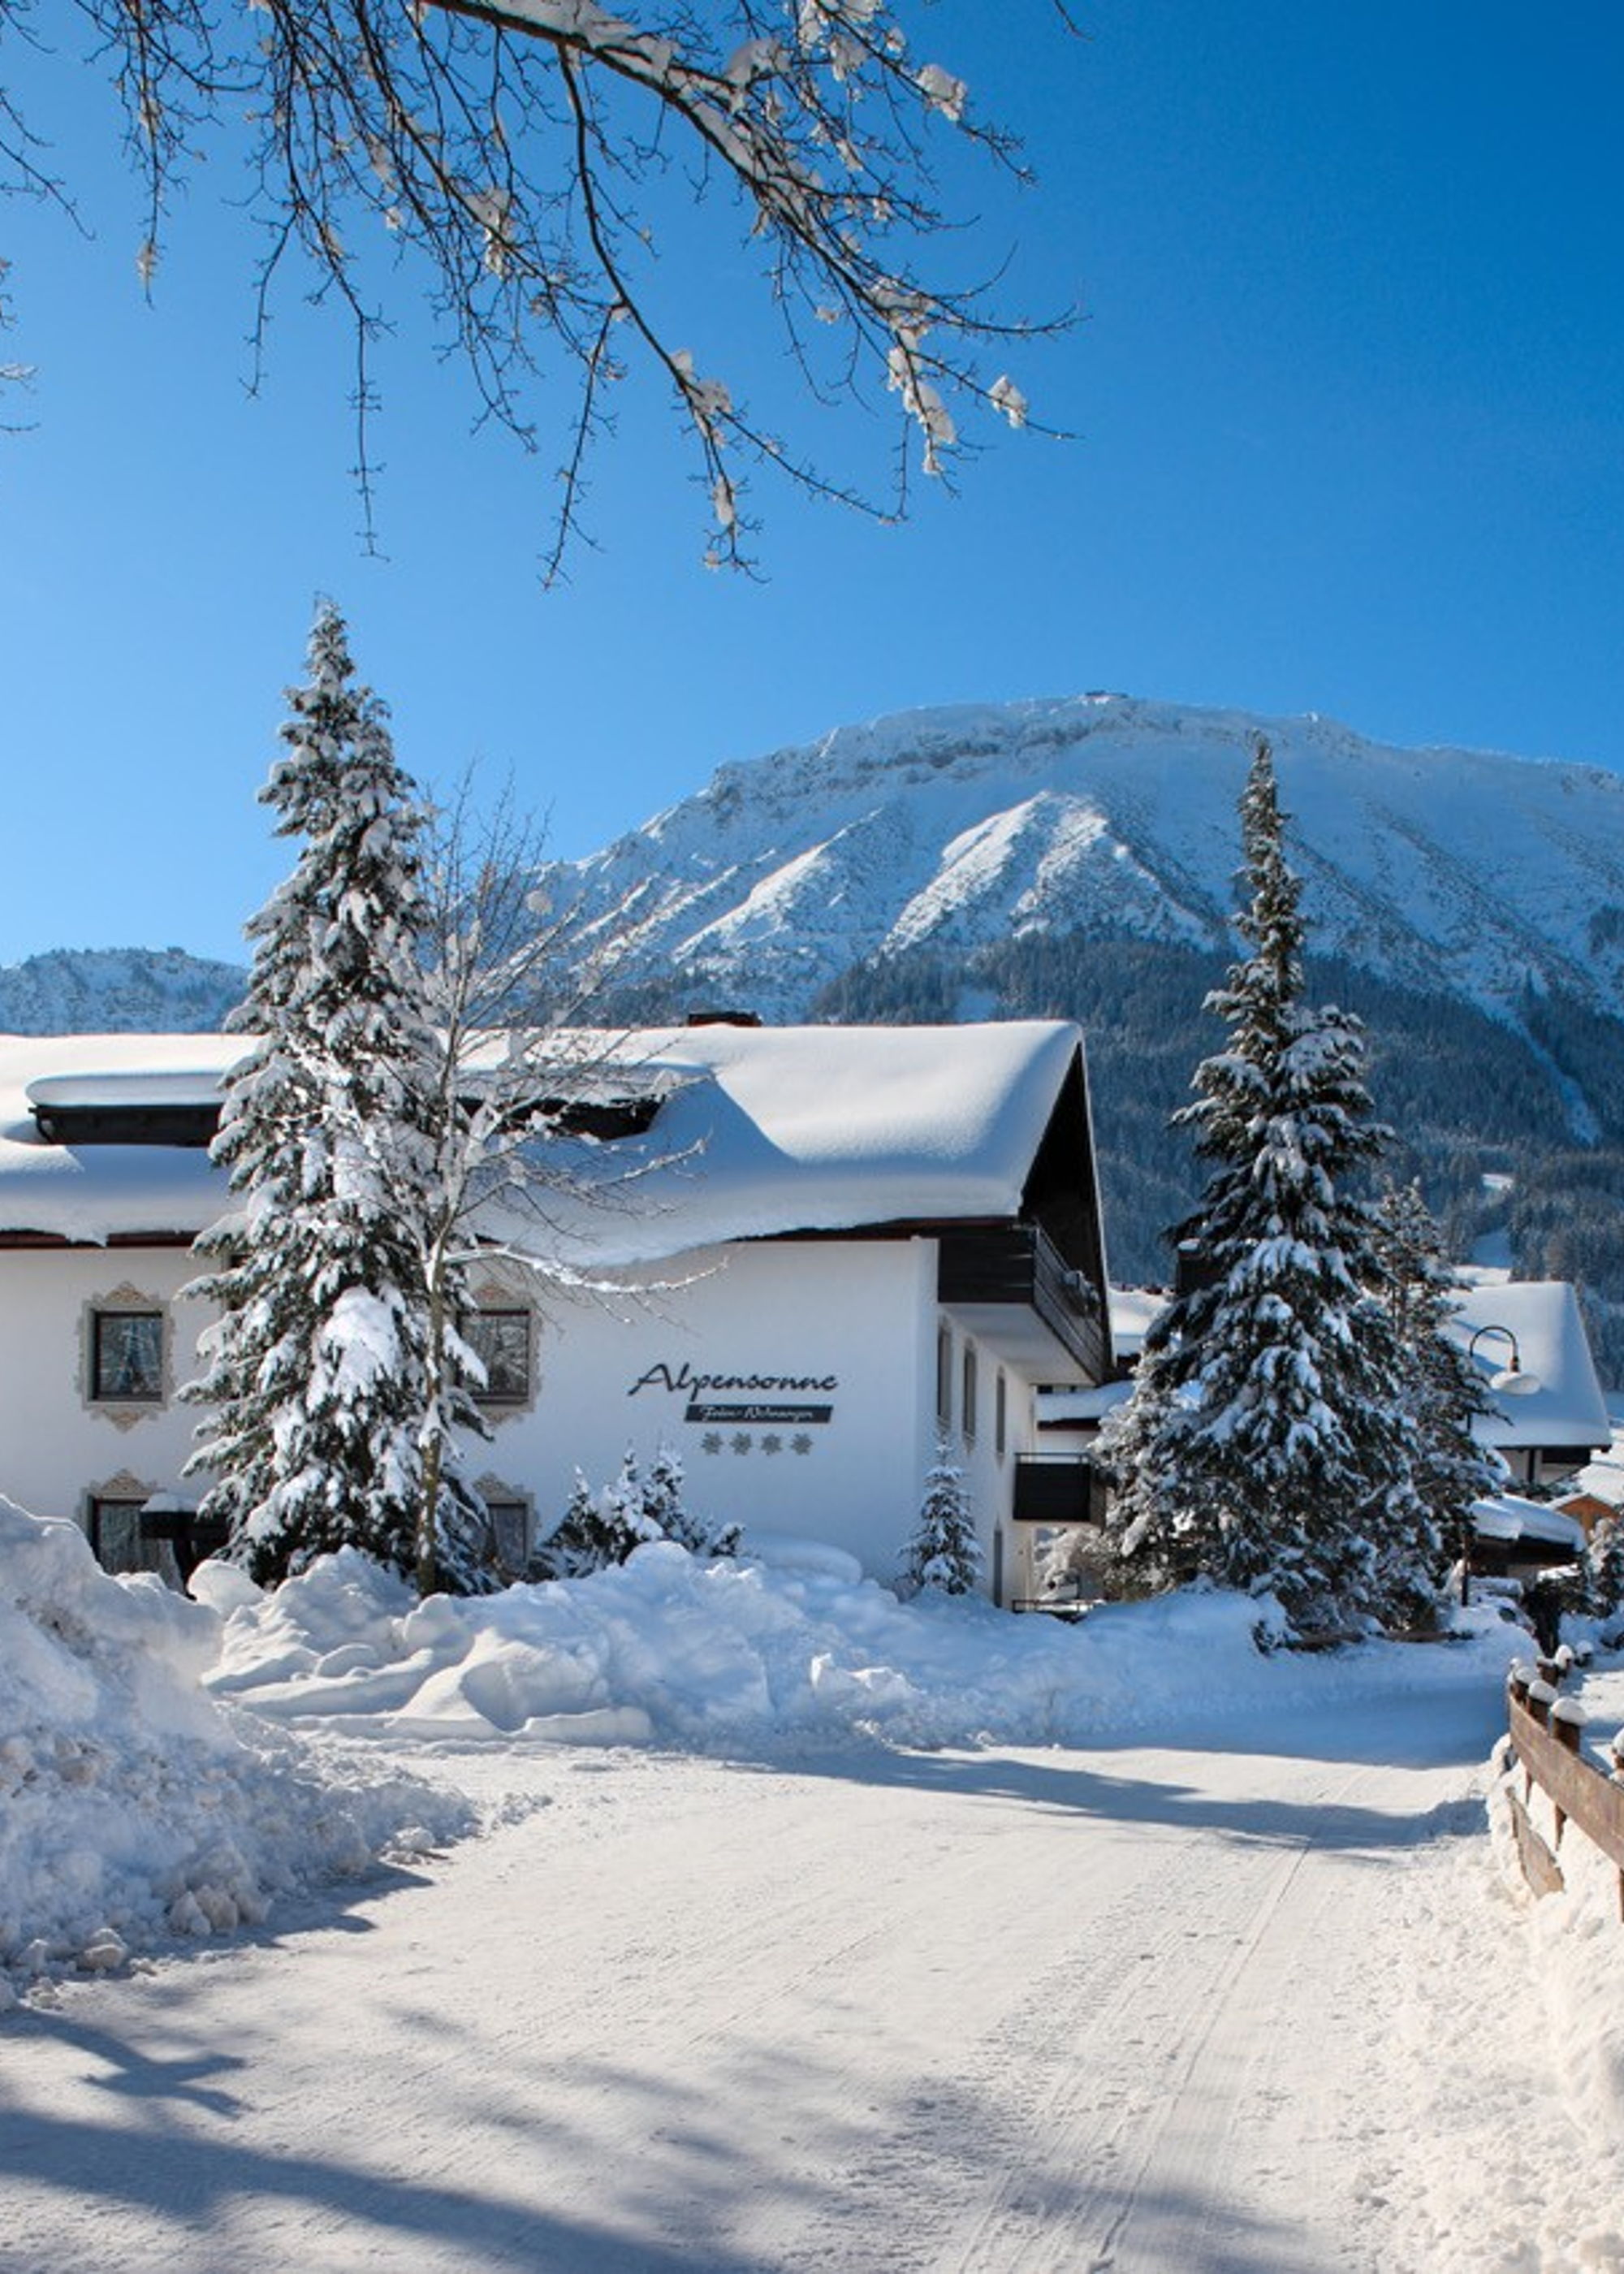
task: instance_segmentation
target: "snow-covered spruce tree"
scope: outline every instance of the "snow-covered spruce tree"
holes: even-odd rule
[[[1370,1206],[1349,1195],[1345,1180],[1380,1149],[1386,1133],[1370,1123],[1359,1022],[1337,1010],[1304,1007],[1300,885],[1283,856],[1283,825],[1269,746],[1259,738],[1241,804],[1245,902],[1236,922],[1251,952],[1207,1003],[1229,1028],[1228,1045],[1197,1069],[1194,1100],[1177,1118],[1195,1129],[1199,1152],[1214,1165],[1199,1209],[1177,1232],[1192,1282],[1151,1323],[1135,1388],[1107,1444],[1118,1484],[1111,1529],[1125,1564],[1156,1585],[1205,1573],[1229,1585],[1276,1595],[1298,1634],[1350,1631],[1375,1621],[1407,1623],[1431,1600],[1437,1542],[1410,1480],[1392,1321],[1377,1295]]]
[[[426,915],[418,854],[423,818],[393,752],[383,704],[354,680],[343,621],[330,604],[320,610],[309,645],[309,683],[292,692],[283,749],[261,794],[300,849],[295,870],[247,927],[255,949],[247,998],[232,1022],[257,1038],[228,1080],[214,1157],[229,1170],[237,1207],[198,1244],[215,1268],[195,1289],[222,1314],[205,1338],[206,1373],[184,1394],[210,1407],[191,1467],[213,1472],[202,1509],[227,1520],[229,1553],[266,1585],[302,1569],[319,1555],[350,1544],[425,1584],[476,1585],[482,1562],[484,1508],[459,1471],[454,1431],[485,1427],[450,1363],[435,1364],[435,1344],[452,1331],[430,1319],[423,1230],[433,1209],[440,1046],[425,1016],[420,955]]]
[[[619,1475],[612,1483],[595,1493],[577,1469],[564,1518],[538,1550],[538,1560],[551,1578],[577,1577],[626,1561],[636,1547],[665,1536],[646,1511],[646,1490],[633,1449],[628,1447]]]
[[[680,1546],[697,1557],[731,1556],[736,1554],[743,1532],[738,1524],[718,1525],[692,1511],[686,1506],[684,1470],[677,1451],[662,1442],[658,1447],[643,1482],[643,1511],[649,1521],[657,1526],[660,1536]]]
[[[645,1476],[632,1448],[628,1449],[618,1478],[595,1494],[578,1469],[565,1516],[538,1551],[537,1562],[546,1577],[575,1577],[626,1560],[637,1547],[654,1540],[671,1540],[697,1556],[730,1556],[736,1553],[741,1535],[741,1525],[713,1525],[686,1510],[683,1499],[683,1472],[679,1455],[661,1443]]]
[[[1444,1258],[1440,1234],[1417,1184],[1387,1188],[1376,1211],[1373,1249],[1380,1272],[1380,1291],[1392,1321],[1400,1364],[1398,1400],[1405,1422],[1411,1482],[1439,1541],[1461,1556],[1463,1587],[1470,1541],[1472,1502],[1500,1487],[1504,1466],[1474,1435],[1473,1422],[1496,1410],[1462,1345],[1447,1334],[1447,1322],[1459,1308],[1459,1294]]]
[[[938,1441],[935,1461],[928,1472],[916,1528],[902,1548],[898,1563],[904,1594],[913,1594],[929,1589],[957,1595],[974,1592],[981,1579],[981,1555],[970,1508],[963,1469],[954,1462],[946,1441]]]

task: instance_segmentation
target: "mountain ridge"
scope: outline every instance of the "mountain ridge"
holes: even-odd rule
[[[1312,1000],[1340,1000],[1367,1021],[1377,1114],[1397,1129],[1392,1172],[1420,1178],[1459,1254],[1490,1229],[1505,1232],[1518,1275],[1575,1279],[1612,1379],[1624,1374],[1624,780],[1593,764],[1373,742],[1320,713],[1293,719],[1101,694],[898,713],[717,770],[704,787],[582,861],[546,862],[537,880],[553,915],[573,922],[582,966],[603,962],[593,1013],[610,1024],[674,1019],[702,1005],[794,1019],[895,1022],[976,1017],[1075,1016],[1087,1036],[1111,1259],[1118,1277],[1145,1284],[1166,1274],[1165,1230],[1189,1209],[1200,1181],[1185,1135],[1168,1128],[1195,1065],[1220,1040],[1202,1000],[1233,956],[1239,791],[1259,733],[1274,744],[1291,862],[1304,880]],[[242,991],[243,972],[169,951],[56,951],[0,973],[0,1026],[26,1031],[214,1026]]]
[[[1525,987],[1554,988],[1602,1009],[1624,991],[1624,781],[1599,767],[1432,746],[1415,750],[1375,742],[1318,713],[1290,719],[1097,695],[904,712],[718,769],[705,787],[581,862],[549,863],[549,889],[577,903],[586,942],[615,947],[623,982],[674,970],[708,991],[737,984],[772,1017],[803,1016],[820,990],[856,963],[931,944],[965,952],[1032,930],[1082,930],[1221,950],[1229,945],[1240,787],[1258,734],[1271,739],[1315,944],[1395,983],[1455,994],[1517,1020]]]

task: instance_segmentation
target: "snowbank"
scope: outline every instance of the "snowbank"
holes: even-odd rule
[[[588,1579],[513,1588],[497,1597],[414,1602],[404,1587],[352,1553],[325,1559],[306,1575],[230,1614],[210,1685],[273,1719],[408,1742],[650,1743],[713,1752],[864,1739],[909,1746],[1064,1743],[1256,1720],[1424,1685],[1493,1683],[1528,1638],[1485,1616],[1471,1642],[1438,1651],[1382,1645],[1315,1659],[1256,1650],[1257,1601],[1213,1590],[1094,1610],[1081,1625],[1001,1612],[979,1599],[924,1596],[903,1604],[838,1553],[704,1562],[663,1541]]]
[[[1550,2042],[1560,2047],[1571,2112],[1596,2152],[1614,2153],[1624,2133],[1624,1939],[1619,1870],[1573,1826],[1563,1835],[1559,1854],[1567,1888],[1562,1894],[1535,1899],[1529,1892],[1517,1857],[1507,1811],[1501,1803],[1492,1811],[1500,1866],[1524,1911],[1530,1964],[1544,1997]],[[1589,1718],[1584,1750],[1598,1767],[1609,1768],[1608,1751],[1614,1733],[1624,1728],[1624,1655],[1617,1655],[1567,1689],[1581,1701]],[[1537,1787],[1528,1802],[1536,1824],[1549,1843],[1555,1834],[1549,1804]],[[1524,1781],[1519,1767],[1504,1778],[1496,1797],[1510,1784],[1521,1794]]]
[[[307,1744],[223,1709],[201,1685],[220,1645],[219,1612],[174,1594],[154,1578],[116,1579],[103,1573],[75,1525],[37,1519],[0,1500],[0,2007],[13,2002],[17,1984],[65,1969],[106,1969],[172,1937],[202,1935],[261,1920],[274,1898],[325,1878],[364,1869],[378,1854],[455,1836],[470,1819],[467,1805],[396,1773],[320,1763]]]

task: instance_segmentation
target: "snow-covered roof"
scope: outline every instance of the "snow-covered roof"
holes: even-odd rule
[[[1041,1427],[1094,1427],[1132,1396],[1133,1385],[1130,1380],[1106,1382],[1086,1388],[1056,1388],[1040,1391],[1037,1401],[1037,1417]]]
[[[723,1025],[558,1038],[574,1085],[588,1065],[592,1087],[662,1099],[653,1126],[600,1148],[605,1171],[628,1176],[612,1206],[549,1204],[549,1224],[571,1261],[606,1267],[645,1262],[733,1239],[914,1221],[1005,1219],[1016,1216],[1038,1148],[1082,1049],[1079,1031],[1068,1022],[1032,1021],[942,1028],[744,1028]],[[0,1230],[94,1241],[139,1232],[192,1235],[223,1212],[224,1182],[202,1150],[175,1146],[45,1143],[29,1104],[134,1106],[206,1103],[248,1043],[241,1035],[0,1037]]]
[[[1569,1547],[1577,1555],[1584,1551],[1586,1535],[1581,1523],[1551,1504],[1534,1502],[1515,1495],[1504,1494],[1488,1496],[1472,1502],[1471,1510],[1474,1529],[1479,1538],[1507,1543],[1529,1540]]]
[[[1564,1501],[1588,1499],[1624,1513],[1624,1465],[1616,1457],[1604,1457],[1589,1464],[1578,1471],[1572,1480]]]
[[[41,1103],[167,1103],[206,1102],[216,1095],[222,1073],[246,1047],[241,1038],[216,1035],[121,1035],[0,1036],[0,1232],[32,1232],[89,1242],[134,1232],[195,1234],[222,1214],[223,1183],[202,1150],[178,1147],[105,1145],[77,1148],[44,1142],[31,1110],[31,1090]]]
[[[1166,1289],[1111,1286],[1109,1302],[1113,1345],[1119,1358],[1137,1357],[1142,1347],[1145,1334],[1152,1320],[1165,1307],[1169,1297]]]
[[[1601,1448],[1610,1443],[1611,1425],[1574,1289],[1568,1282],[1504,1282],[1462,1287],[1450,1331],[1462,1345],[1470,1347],[1498,1410],[1477,1430],[1482,1441],[1501,1448]]]

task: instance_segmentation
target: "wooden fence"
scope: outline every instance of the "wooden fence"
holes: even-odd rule
[[[1620,1916],[1624,1918],[1624,1732],[1614,1743],[1615,1772],[1611,1775],[1585,1758],[1581,1751],[1585,1717],[1575,1701],[1560,1697],[1556,1685],[1561,1671],[1553,1661],[1542,1661],[1538,1672],[1521,1665],[1513,1668],[1507,1685],[1507,1710],[1510,1743],[1525,1773],[1522,1796],[1507,1788],[1514,1828],[1525,1876],[1537,1894],[1560,1891],[1565,1884],[1558,1856],[1565,1828],[1570,1821],[1619,1867]],[[1527,1803],[1538,1782],[1554,1810],[1554,1841],[1548,1844],[1530,1817]]]

